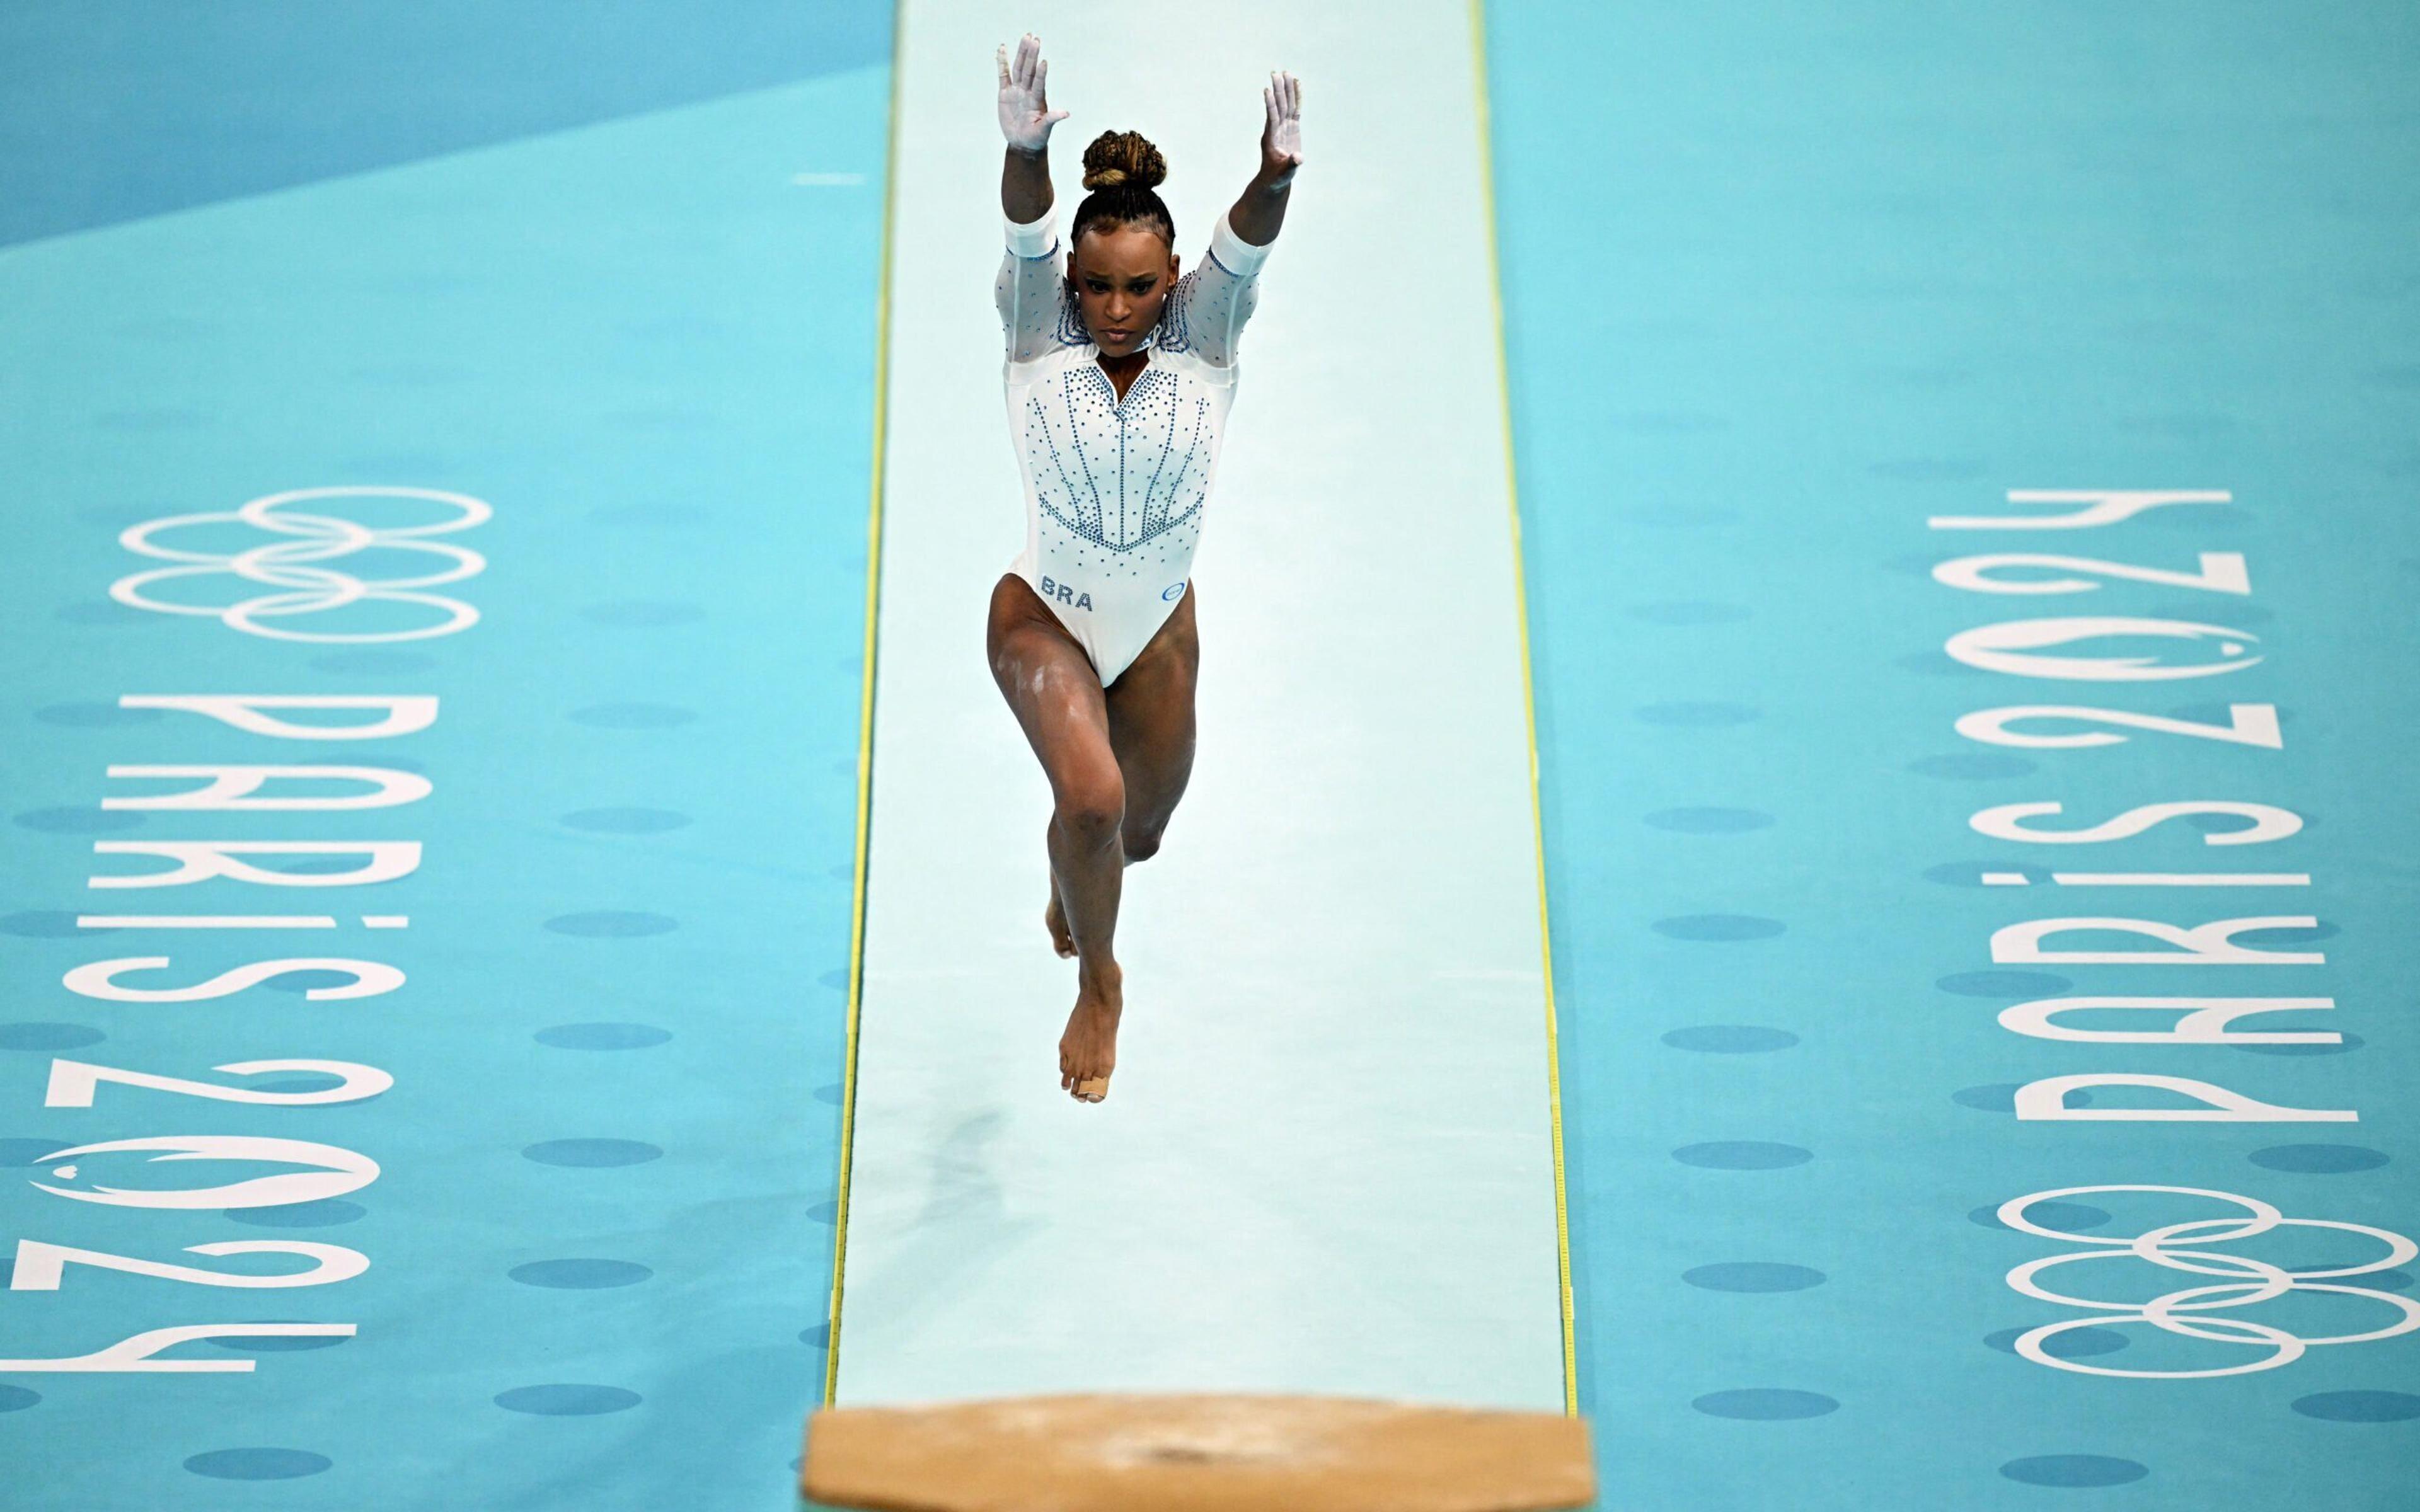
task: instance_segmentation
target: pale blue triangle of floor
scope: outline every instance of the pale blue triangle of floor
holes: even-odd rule
[[[783,0],[351,0],[328,6],[283,0],[19,0],[0,12],[0,246],[863,67],[889,57],[891,8],[866,3],[799,5]]]

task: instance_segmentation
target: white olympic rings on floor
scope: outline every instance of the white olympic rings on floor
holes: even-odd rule
[[[449,491],[398,486],[351,486],[294,490],[255,499],[234,511],[181,515],[132,526],[119,535],[120,545],[136,553],[188,563],[129,575],[112,584],[111,594],[119,603],[158,612],[215,617],[233,628],[266,638],[322,643],[352,643],[411,640],[455,633],[478,622],[478,611],[468,604],[418,590],[473,577],[487,565],[481,554],[449,543],[421,539],[475,527],[489,518],[493,509],[480,499]],[[363,600],[422,604],[447,616],[434,626],[374,633],[315,633],[266,625],[263,620],[337,609]],[[285,511],[293,502],[345,498],[408,498],[452,505],[458,517],[427,525],[373,529],[334,516]],[[159,602],[144,595],[143,589],[156,580],[223,573],[292,592],[263,594],[223,608]],[[425,551],[449,559],[453,565],[424,576],[367,582],[334,569],[302,565],[365,548]],[[230,555],[181,550],[152,543],[153,533],[183,525],[243,523],[288,537]]]
[[[2159,1185],[2101,1185],[2044,1191],[2006,1202],[1996,1211],[1997,1220],[2011,1229],[2089,1248],[2026,1262],[2007,1273],[2008,1285],[2026,1296],[2099,1314],[2035,1327],[2015,1339],[2015,1352],[2038,1364],[2081,1373],[2135,1379],[2192,1379],[2247,1374],[2288,1365],[2311,1348],[2387,1338],[2420,1329],[2420,1303],[2392,1291],[2327,1284],[2328,1280],[2387,1271],[2420,1256],[2420,1243],[2392,1231],[2351,1223],[2286,1218],[2273,1204],[2229,1193]],[[2143,1322],[2180,1336],[2222,1343],[2269,1346],[2273,1352],[2265,1358],[2229,1366],[2192,1370],[2133,1370],[2096,1365],[2049,1353],[2044,1341],[2071,1329]],[[2194,1220],[2155,1227],[2131,1238],[2083,1235],[2045,1227],[2025,1217],[2028,1209],[2044,1202],[2107,1193],[2173,1194],[2235,1204],[2248,1216]],[[2254,1305],[2295,1291],[2335,1293],[2374,1300],[2400,1312],[2399,1320],[2368,1332],[2311,1338],[2247,1319],[2194,1316],[2209,1310]],[[2235,1279],[2174,1291],[2144,1303],[2112,1303],[2068,1295],[2037,1284],[2038,1274],[2059,1264],[2133,1257],[2168,1270]],[[2325,1228],[2366,1236],[2385,1245],[2386,1256],[2366,1264],[2290,1272],[2265,1261],[2199,1247],[2169,1249],[2172,1240],[2201,1247],[2254,1238],[2282,1227]]]

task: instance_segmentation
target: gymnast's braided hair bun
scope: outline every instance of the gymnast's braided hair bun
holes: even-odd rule
[[[1155,190],[1167,177],[1167,164],[1159,149],[1138,132],[1104,132],[1084,150],[1082,186],[1091,193],[1078,208],[1070,236],[1071,244],[1093,227],[1136,224],[1159,232],[1173,245],[1174,231],[1171,214]]]
[[[1104,132],[1088,147],[1083,157],[1084,176],[1081,183],[1086,190],[1110,189],[1131,184],[1142,190],[1152,190],[1166,179],[1167,166],[1163,156],[1156,147],[1138,132]]]

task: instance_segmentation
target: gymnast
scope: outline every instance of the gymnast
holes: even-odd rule
[[[1059,1046],[1061,1087],[1080,1102],[1101,1102],[1113,1068],[1124,986],[1112,945],[1125,865],[1154,856],[1188,778],[1193,759],[1199,638],[1189,572],[1236,379],[1236,340],[1256,301],[1256,274],[1280,227],[1300,154],[1298,82],[1279,72],[1265,90],[1260,169],[1210,234],[1207,255],[1180,278],[1172,216],[1154,189],[1167,174],[1162,154],[1137,132],[1103,132],[1084,153],[1083,199],[1060,258],[1047,152],[1050,129],[1069,113],[1048,108],[1039,39],[1030,35],[999,53],[999,118],[1007,143],[1001,188],[1008,248],[995,287],[1006,336],[1005,410],[1025,488],[1026,546],[991,592],[985,649],[994,677],[1049,779],[1054,806],[1046,837],[1052,889],[1045,918],[1057,954],[1078,960],[1078,996]]]

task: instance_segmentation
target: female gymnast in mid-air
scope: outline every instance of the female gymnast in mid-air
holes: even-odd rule
[[[1001,187],[1008,249],[995,289],[1006,333],[1006,410],[1026,492],[1027,545],[991,593],[985,647],[994,677],[1047,776],[1055,802],[1046,839],[1053,887],[1046,918],[1057,953],[1078,960],[1078,994],[1060,1044],[1061,1087],[1081,1102],[1100,1102],[1114,1065],[1123,977],[1111,949],[1125,865],[1152,856],[1188,779],[1194,749],[1198,631],[1189,572],[1234,385],[1236,339],[1256,301],[1256,274],[1280,227],[1300,154],[1298,83],[1279,73],[1265,91],[1260,169],[1211,234],[1206,256],[1180,278],[1171,214],[1154,190],[1167,173],[1160,152],[1136,132],[1103,132],[1084,153],[1083,199],[1061,256],[1046,149],[1051,128],[1069,114],[1048,108],[1039,40],[1030,34],[999,54],[999,118],[1007,142]]]

